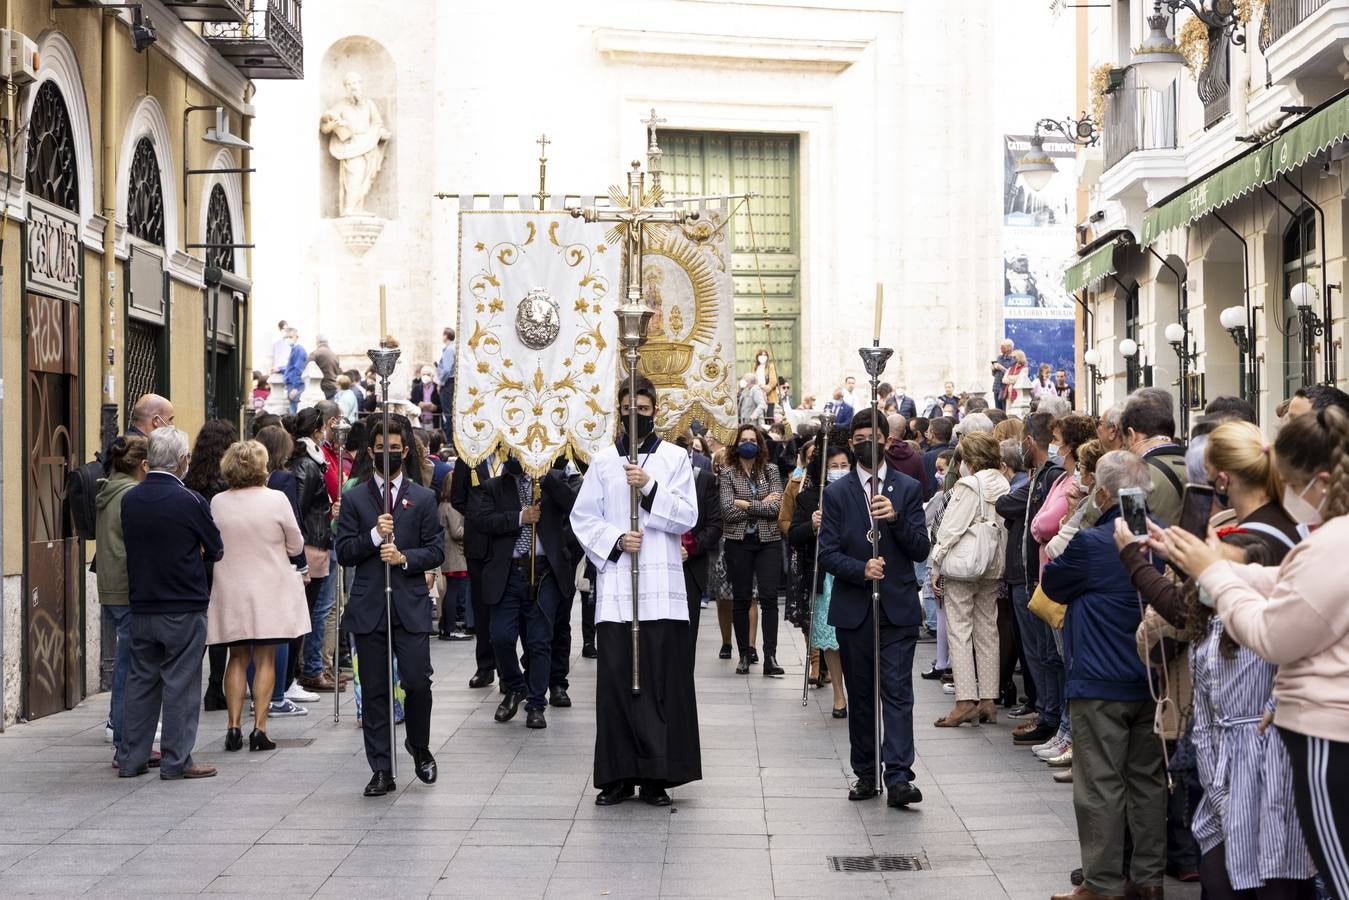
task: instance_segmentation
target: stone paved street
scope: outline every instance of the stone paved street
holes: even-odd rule
[[[341,726],[333,725],[331,699],[310,706],[309,717],[273,721],[270,736],[311,741],[264,754],[223,753],[224,712],[203,714],[196,759],[221,767],[219,777],[198,781],[116,778],[102,734],[108,696],[98,694],[73,711],[10,729],[0,740],[0,893],[140,897],[209,893],[259,897],[401,897],[451,896],[524,898],[781,897],[1025,898],[1039,900],[1065,888],[1078,859],[1070,787],[1052,784],[1045,766],[1011,745],[1008,724],[939,732],[928,724],[950,705],[936,684],[917,680],[918,779],[926,800],[907,813],[846,800],[847,723],[831,719],[828,686],[801,708],[801,634],[793,628],[781,654],[787,678],[734,677],[731,662],[719,660],[714,609],[705,611],[697,674],[704,780],[674,792],[674,808],[596,808],[589,782],[593,734],[594,663],[576,657],[570,710],[550,710],[547,731],[526,731],[522,714],[505,726],[492,721],[498,693],[466,689],[473,657],[470,643],[431,643],[437,673],[432,734],[441,780],[431,788],[414,781],[404,753],[397,794],[375,800],[360,796],[368,775],[348,696]],[[834,873],[827,856],[924,853],[932,868],[922,872]],[[932,646],[920,644],[917,666],[929,664]],[[1170,897],[1198,897],[1171,882]]]

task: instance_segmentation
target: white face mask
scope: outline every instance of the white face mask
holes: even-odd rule
[[[760,364],[766,363],[767,359],[767,355],[760,355],[757,359]]]
[[[845,469],[829,469],[826,474],[827,480],[830,483],[837,481],[849,474],[849,470]]]
[[[1079,491],[1085,491],[1085,484],[1082,476],[1079,471],[1075,471],[1072,476],[1072,482]]]
[[[1322,523],[1321,508],[1325,501],[1324,495],[1321,502],[1314,506],[1307,500],[1305,496],[1317,482],[1313,480],[1299,492],[1295,491],[1291,486],[1285,486],[1283,497],[1283,507],[1290,517],[1301,525],[1310,526]]]
[[[967,463],[961,462],[959,468],[960,477],[968,477],[972,475],[972,471]]]
[[[1059,454],[1059,447],[1057,444],[1051,443],[1048,448],[1048,454],[1050,458],[1057,458]]]

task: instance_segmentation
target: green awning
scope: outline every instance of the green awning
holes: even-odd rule
[[[1065,269],[1064,276],[1064,286],[1066,291],[1071,294],[1081,289],[1092,285],[1116,271],[1114,256],[1116,242],[1112,240]]]
[[[1237,159],[1190,186],[1182,193],[1145,215],[1139,239],[1140,246],[1147,247],[1166,232],[1185,226],[1206,214],[1230,203],[1247,193],[1274,181],[1279,175],[1297,168],[1313,156],[1349,136],[1349,93],[1287,130],[1272,141]]]

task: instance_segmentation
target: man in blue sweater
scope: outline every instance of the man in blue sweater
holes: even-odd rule
[[[207,627],[208,588],[205,565],[223,557],[222,539],[205,500],[180,482],[189,464],[187,433],[168,425],[150,432],[148,447],[149,473],[144,481],[126,493],[121,504],[129,586],[131,658],[125,691],[122,736],[117,748],[116,761],[120,777],[140,776],[148,769],[157,722],[163,717],[160,776],[164,780],[215,776],[215,767],[194,764],[191,754],[199,722],[202,659]]]
[[[1095,502],[1103,511],[1095,526],[1078,532],[1061,555],[1046,566],[1040,584],[1049,599],[1068,605],[1064,626],[1064,656],[1067,661],[1066,687],[1074,745],[1074,802],[1085,882],[1071,893],[1055,895],[1051,900],[1088,900],[1125,895],[1125,878],[1121,870],[1126,830],[1133,836],[1131,897],[1149,900],[1162,897],[1166,852],[1167,788],[1161,738],[1153,733],[1155,706],[1145,669],[1136,652],[1135,633],[1142,619],[1142,606],[1114,542],[1115,521],[1120,515],[1119,492],[1134,487],[1149,495],[1153,486],[1149,464],[1130,451],[1113,451],[1100,458],[1095,473]]]

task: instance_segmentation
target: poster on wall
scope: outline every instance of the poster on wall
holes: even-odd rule
[[[1075,187],[1070,164],[1053,177],[1044,191],[1030,192],[1015,175],[1015,162],[1029,150],[1030,135],[1004,135],[1004,205],[1002,239],[1004,263],[1003,318],[1005,336],[1026,354],[1032,377],[1040,363],[1048,363],[1052,369],[1065,368],[1070,383],[1075,383],[1074,362],[1074,300],[1063,288],[1063,268],[1075,251],[1074,223]],[[1073,160],[1076,150],[1071,143],[1046,139],[1043,147],[1051,158]]]

